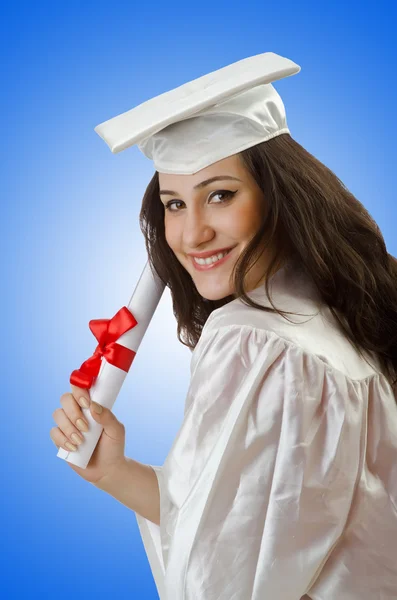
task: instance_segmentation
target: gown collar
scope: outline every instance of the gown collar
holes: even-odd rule
[[[320,294],[311,277],[305,270],[301,264],[295,260],[288,260],[269,280],[269,290],[271,298],[276,307],[285,310],[297,311],[317,309],[318,310],[322,303]],[[264,306],[273,307],[266,292],[264,283],[247,293],[247,296],[260,305]],[[237,304],[242,303],[241,298],[237,298],[229,304]]]

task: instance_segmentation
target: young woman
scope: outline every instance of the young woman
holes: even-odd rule
[[[97,415],[91,402],[92,417],[105,428],[87,470],[70,465],[81,476],[134,510],[161,599],[176,600],[298,600],[305,597],[315,600],[395,598],[397,593],[397,286],[397,261],[387,252],[381,231],[363,206],[335,175],[280,127],[274,136],[188,172],[157,169],[145,192],[140,218],[150,261],[171,292],[180,341],[193,350],[190,381],[183,422],[163,467],[144,465],[124,456],[125,428],[106,407]],[[83,399],[90,402],[89,391],[72,386],[72,393],[64,394],[54,416],[57,426],[50,432],[54,443],[63,447],[79,433]],[[196,260],[201,254],[212,256],[211,261]]]

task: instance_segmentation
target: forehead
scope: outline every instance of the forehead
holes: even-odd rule
[[[160,188],[168,188],[176,190],[193,188],[197,183],[215,176],[224,175],[233,176],[243,180],[247,179],[248,175],[238,155],[233,155],[210,165],[194,174],[190,175],[183,175],[164,173],[159,172],[159,180]]]

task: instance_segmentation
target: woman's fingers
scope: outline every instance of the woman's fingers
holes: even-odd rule
[[[58,427],[51,429],[50,436],[54,443],[59,447],[61,446],[65,449],[72,451],[76,450],[80,444],[84,441],[83,432],[88,431],[89,427],[88,423],[85,419],[81,408],[71,393],[66,393],[62,395],[60,400],[62,408],[58,408],[54,411],[52,416]]]
[[[53,427],[50,431],[50,437],[58,449],[61,447],[67,451],[75,451],[78,447],[70,441],[58,427]]]
[[[65,413],[63,409],[59,408],[54,412],[53,417],[63,435],[76,447],[80,445],[84,441],[84,437],[77,427],[75,427]]]
[[[75,428],[81,431],[88,431],[89,426],[87,421],[82,411],[81,406],[77,402],[74,397],[71,393],[66,393],[61,396],[60,402],[63,409],[66,415]]]

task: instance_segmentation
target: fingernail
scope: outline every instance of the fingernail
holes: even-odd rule
[[[75,433],[72,433],[70,437],[74,443],[74,444],[79,445],[83,442],[82,438]]]
[[[80,402],[83,407],[87,408],[89,407],[89,403],[87,399],[85,397],[81,397],[80,400]]]
[[[65,442],[65,444],[66,448],[67,448],[71,451],[76,451],[77,449],[77,447],[76,447],[70,443],[69,442]]]
[[[99,414],[103,411],[102,410],[103,407],[97,403],[93,401],[92,402],[92,407],[95,412]]]
[[[88,431],[88,426],[85,421],[81,420],[83,419],[78,419],[76,422],[76,424],[79,430],[86,432]]]

